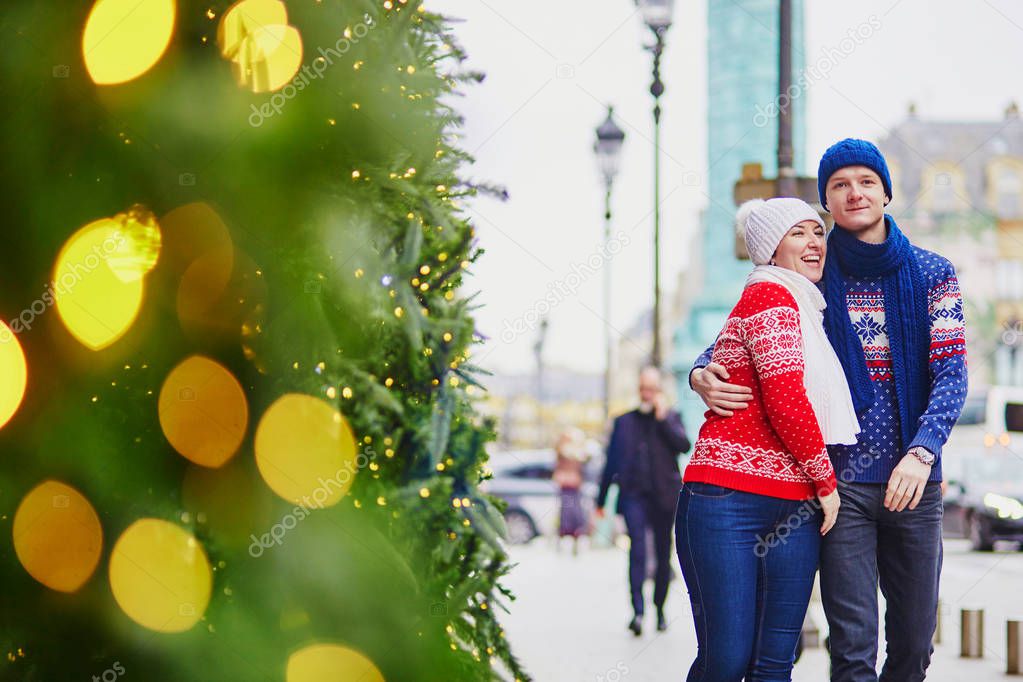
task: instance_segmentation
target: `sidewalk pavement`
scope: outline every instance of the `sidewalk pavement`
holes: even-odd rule
[[[685,586],[680,579],[673,581],[666,608],[670,626],[665,633],[656,633],[654,607],[648,606],[642,637],[633,637],[625,627],[631,617],[626,578],[627,554],[619,548],[581,549],[578,556],[573,556],[567,543],[557,552],[550,538],[537,538],[531,545],[512,547],[511,559],[518,563],[505,582],[518,597],[510,606],[511,614],[504,616],[505,629],[513,650],[537,682],[662,682],[668,680],[684,680],[697,648]],[[931,682],[981,682],[1010,679],[1004,673],[1004,660],[995,655],[981,661],[958,659],[959,623],[947,615],[944,626],[944,643],[937,646],[927,680]],[[824,649],[807,649],[794,669],[793,682],[820,682],[828,680],[828,659]],[[815,603],[810,610],[819,626],[825,629],[820,603]],[[988,632],[989,649],[993,638],[1004,639],[1004,629]],[[652,593],[652,583],[647,583],[647,597]],[[998,641],[998,649],[1004,652],[1004,641]]]

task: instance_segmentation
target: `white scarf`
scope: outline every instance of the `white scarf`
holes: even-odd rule
[[[795,271],[775,266],[758,265],[747,278],[746,286],[760,282],[772,282],[784,286],[793,296],[799,309],[803,355],[805,364],[804,383],[807,395],[818,421],[825,443],[850,445],[855,444],[860,428],[844,373],[839,360],[825,333],[823,325],[823,311],[826,307],[825,299],[816,286],[807,278]]]

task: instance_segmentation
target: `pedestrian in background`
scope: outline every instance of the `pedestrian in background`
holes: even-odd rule
[[[653,600],[657,613],[657,630],[662,631],[667,628],[664,607],[671,575],[670,563],[672,530],[675,509],[681,484],[678,457],[691,447],[678,411],[669,408],[661,386],[661,372],[656,367],[648,366],[641,370],[639,378],[639,407],[615,419],[607,451],[607,457],[596,502],[598,518],[602,518],[609,487],[615,481],[619,488],[617,512],[623,515],[630,540],[629,561],[629,584],[634,615],[627,626],[637,637],[641,634],[645,603],[643,594],[647,557],[646,533],[652,531],[656,563]]]
[[[584,468],[587,458],[585,434],[578,428],[570,426],[560,434],[555,447],[557,459],[552,478],[559,488],[559,530],[556,542],[559,548],[563,537],[572,537],[572,553],[577,555],[579,538],[587,533],[588,518],[584,508],[581,490],[584,480]]]

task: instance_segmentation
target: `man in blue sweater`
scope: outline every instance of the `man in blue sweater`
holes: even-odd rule
[[[821,159],[818,175],[820,202],[834,216],[835,228],[829,236],[823,288],[826,299],[824,326],[846,374],[862,430],[856,445],[828,447],[838,477],[842,504],[836,525],[823,541],[820,562],[822,597],[830,629],[833,682],[913,682],[924,680],[932,652],[942,555],[941,532],[942,504],[940,488],[942,448],[960,414],[967,390],[963,305],[955,269],[946,258],[912,245],[884,209],[893,196],[887,161],[872,143],[848,138],[830,147]],[[725,368],[711,361],[710,349],[695,362],[689,383],[715,413],[727,415],[746,406],[750,389],[728,383]],[[876,672],[878,639],[878,583],[886,599],[885,628],[888,653],[879,679]]]

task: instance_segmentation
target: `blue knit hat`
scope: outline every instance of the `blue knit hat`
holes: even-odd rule
[[[874,144],[865,140],[850,138],[846,138],[828,148],[821,159],[818,171],[818,188],[820,201],[823,208],[828,211],[826,200],[826,185],[831,176],[839,169],[850,166],[861,165],[869,168],[877,173],[881,179],[884,191],[888,198],[892,199],[892,187],[888,166],[882,154]]]

